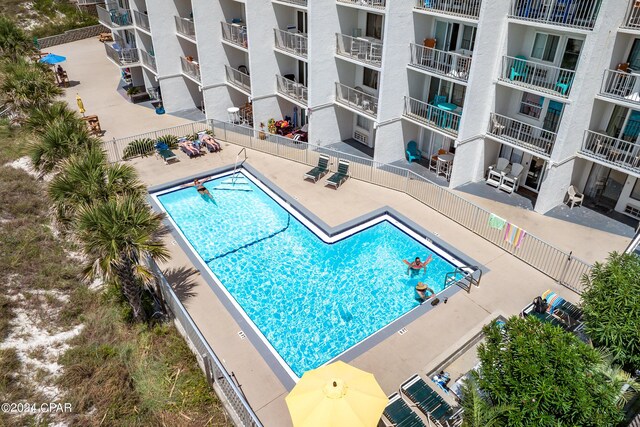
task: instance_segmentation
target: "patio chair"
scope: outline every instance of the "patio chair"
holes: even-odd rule
[[[410,163],[415,160],[419,161],[422,155],[421,151],[417,148],[417,144],[416,142],[412,140],[407,145],[406,153],[407,159]]]
[[[394,426],[413,427],[420,427],[425,426],[424,422],[420,419],[416,413],[409,407],[398,393],[393,393],[389,398],[389,402],[385,408],[383,414],[386,419]]]
[[[491,120],[491,133],[495,135],[502,135],[503,131],[507,128],[504,124],[500,123],[494,115],[492,115]]]
[[[512,165],[511,170],[509,174],[503,175],[501,184],[500,184],[499,188],[504,191],[510,194],[517,190],[519,183],[519,178],[524,168],[522,164],[516,163]]]
[[[502,182],[502,178],[509,164],[509,160],[505,158],[498,158],[496,164],[489,167],[486,182],[487,184],[495,187],[499,187]]]
[[[569,75],[571,76],[565,76],[560,78],[555,85],[557,89],[562,95],[566,95],[572,85],[573,75]]]
[[[527,57],[521,55],[516,56],[512,66],[511,67],[509,80],[513,81],[514,79],[526,80],[528,73],[528,68],[526,63]]]
[[[344,160],[339,160],[338,171],[331,176],[327,181],[327,185],[334,187],[337,190],[349,177],[349,162]]]
[[[436,421],[445,420],[455,416],[454,412],[449,404],[417,374],[401,385],[400,389],[427,417]]]
[[[317,166],[312,169],[305,174],[303,178],[311,180],[315,183],[325,175],[329,172],[328,166],[329,162],[329,157],[325,155],[321,154],[319,157]]]
[[[584,198],[584,194],[578,192],[574,185],[570,185],[567,192],[568,198],[567,203],[570,203],[570,208],[572,208],[576,205],[581,206]]]
[[[156,155],[161,157],[166,165],[169,161],[178,159],[176,155],[173,151],[169,149],[169,147],[166,143],[162,142],[157,142],[155,145]]]

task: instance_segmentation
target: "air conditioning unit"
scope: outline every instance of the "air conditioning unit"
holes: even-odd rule
[[[365,145],[368,145],[367,140],[368,142],[368,135],[358,131],[355,131],[353,137],[355,140]]]

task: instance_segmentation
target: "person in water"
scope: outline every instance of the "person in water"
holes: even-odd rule
[[[420,257],[416,257],[414,261],[410,263],[406,260],[403,260],[404,263],[408,265],[407,272],[407,274],[415,275],[416,274],[422,269],[426,272],[426,268],[428,264],[432,261],[432,257],[430,254],[429,257],[423,262],[422,263]]]
[[[198,192],[201,196],[211,198],[209,199],[213,200],[213,197],[207,188],[196,178],[194,181],[193,186],[195,186]]]
[[[415,288],[416,292],[418,296],[418,300],[422,303],[426,301],[430,298],[435,294],[434,290],[430,288],[425,284],[419,281]],[[429,292],[429,295],[427,295],[427,292]]]

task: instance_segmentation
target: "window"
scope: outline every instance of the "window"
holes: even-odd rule
[[[461,46],[459,46],[463,49],[473,51],[475,43],[476,29],[475,27],[467,26],[465,24],[463,31]]]
[[[562,58],[561,64],[561,68],[572,70],[576,70],[579,57],[582,47],[583,41],[578,39],[568,38],[566,46],[565,51]]]
[[[464,107],[465,91],[465,86],[456,84],[453,84],[453,90],[451,98],[451,103],[458,105],[460,107]]]
[[[529,93],[524,93],[522,99],[519,113],[538,119],[540,116],[544,99],[543,97]]]
[[[629,63],[629,67],[633,70],[640,70],[640,39],[635,39],[630,53],[627,62]]]
[[[541,33],[536,33],[533,49],[530,57],[545,61],[552,62],[554,61],[559,41],[559,36],[557,36]]]
[[[370,131],[370,120],[360,115],[356,115],[357,119],[356,120],[356,126],[367,131]]]
[[[381,41],[382,37],[382,22],[383,18],[382,15],[367,13],[366,36],[368,37],[372,37]]]
[[[373,70],[365,67],[364,69],[363,76],[363,85],[373,89],[378,89],[378,71]]]

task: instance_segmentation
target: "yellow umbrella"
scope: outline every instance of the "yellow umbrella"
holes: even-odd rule
[[[285,399],[291,415],[294,427],[376,427],[388,400],[372,374],[353,367],[343,362],[339,361],[305,373],[294,388]]]
[[[77,104],[80,112],[84,117],[85,112],[85,108],[82,100],[78,93],[76,96],[76,98]]]

